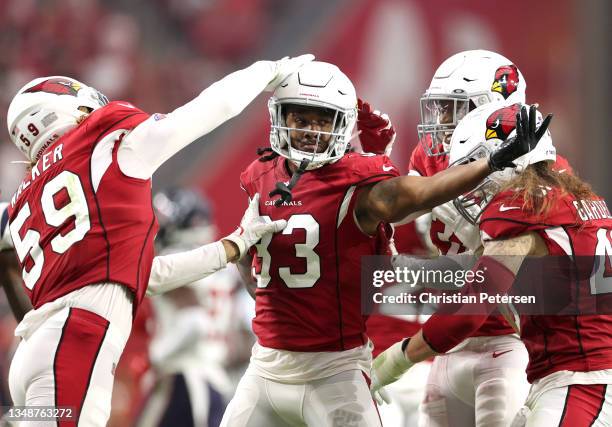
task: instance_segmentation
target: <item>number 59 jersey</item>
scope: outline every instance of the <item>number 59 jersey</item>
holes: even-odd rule
[[[299,352],[343,351],[366,344],[365,319],[361,312],[361,289],[360,280],[362,256],[376,254],[376,239],[365,235],[356,225],[353,212],[360,187],[397,176],[399,172],[387,157],[349,153],[336,162],[304,173],[292,192],[293,200],[279,207],[274,206],[274,198],[268,197],[278,181],[287,182],[290,178],[284,157],[265,162],[255,161],[241,174],[241,184],[250,197],[260,193],[260,214],[273,220],[284,219],[289,223],[282,232],[264,238],[256,247],[253,262],[253,270],[257,279],[256,300],[256,316],[253,322],[253,328],[260,344],[266,347]]]
[[[9,223],[10,233],[21,265],[24,284],[34,308],[89,284],[110,282],[125,285],[136,294],[135,302],[139,302],[144,294],[153,259],[153,239],[158,228],[151,204],[151,181],[128,177],[122,173],[117,162],[117,151],[124,135],[146,119],[148,115],[127,103],[113,102],[91,113],[79,126],[53,141],[27,175],[12,198],[9,208]]]

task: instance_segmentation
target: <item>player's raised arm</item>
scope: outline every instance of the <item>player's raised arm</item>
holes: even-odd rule
[[[196,98],[166,115],[155,114],[138,126],[125,137],[118,152],[118,159],[121,170],[129,176],[144,179],[150,178],[154,171],[167,160],[187,145],[211,131],[226,121],[237,115],[256,97],[264,90],[274,90],[276,86],[305,63],[314,60],[313,55],[308,54],[293,58],[285,58],[278,61],[259,61],[244,69],[232,73],[208,87]]]
[[[536,129],[536,109],[533,105],[528,112],[525,106],[517,116],[517,136],[509,139],[486,158],[480,159],[466,165],[455,166],[430,177],[404,176],[382,181],[360,192],[356,213],[361,227],[367,232],[373,231],[380,221],[389,222],[396,222],[415,212],[432,208],[448,201],[472,189],[490,173],[514,166],[513,161],[534,149],[540,138],[544,135],[552,117],[548,116],[540,127]]]

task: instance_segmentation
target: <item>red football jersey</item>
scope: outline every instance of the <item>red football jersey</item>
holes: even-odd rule
[[[61,137],[48,148],[24,179],[11,201],[9,209],[9,223],[14,245],[21,263],[24,283],[34,308],[89,284],[109,282],[125,285],[136,294],[135,307],[142,298],[146,288],[154,255],[153,240],[158,228],[151,204],[151,182],[126,176],[120,170],[117,160],[117,150],[125,134],[150,116],[128,103],[112,102],[89,115],[81,124]]]
[[[588,278],[577,281],[577,291],[567,289],[567,295],[578,295],[582,298],[590,298],[593,294],[591,280],[597,280],[601,287],[595,287],[597,295],[612,292],[612,218],[604,200],[599,199],[589,200],[577,200],[559,190],[547,188],[547,195],[555,203],[545,217],[527,216],[521,207],[523,202],[520,197],[515,199],[512,190],[498,194],[486,208],[481,218],[480,227],[483,239],[503,239],[535,231],[546,243],[550,256],[579,256],[584,257],[605,256],[605,261],[596,272],[592,262],[588,267],[588,271],[581,272],[576,276]],[[521,315],[521,337],[529,353],[527,372],[529,382],[560,370],[581,371],[591,371],[612,368],[612,315],[547,316]],[[560,283],[554,282],[549,286],[576,286],[572,279]],[[560,289],[554,292],[566,292]]]
[[[291,202],[280,207],[273,206],[274,200],[268,195],[279,181],[287,182],[290,178],[284,157],[265,162],[255,161],[241,174],[241,184],[251,198],[256,193],[261,194],[259,213],[273,220],[284,219],[288,221],[287,227],[280,233],[265,238],[257,245],[253,265],[258,283],[256,294],[256,316],[252,324],[260,345],[278,349],[307,352],[324,351],[342,351],[365,344],[365,317],[361,315],[360,277],[362,256],[376,254],[377,239],[367,236],[359,230],[354,220],[353,211],[360,187],[397,176],[399,172],[387,157],[349,153],[336,162],[304,173],[292,192],[293,198]]]

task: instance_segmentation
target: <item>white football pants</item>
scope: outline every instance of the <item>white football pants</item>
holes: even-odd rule
[[[584,372],[560,371],[551,374],[538,380],[534,381],[525,405],[519,412],[512,423],[512,427],[536,427],[548,425],[563,427],[612,427],[612,369],[607,370]]]
[[[381,423],[375,404],[371,397],[367,380],[360,370],[351,370],[302,384],[287,384],[274,381],[249,373],[245,374],[238,385],[236,393],[227,408],[220,427],[367,427],[380,427]]]
[[[22,338],[11,363],[9,374],[9,388],[15,406],[58,406],[70,408],[72,417],[68,419],[23,422],[24,427],[77,426],[97,427],[105,426],[110,414],[115,369],[131,330],[131,302],[125,289],[117,285],[106,284],[87,286],[27,314],[16,330]],[[75,305],[86,306],[105,316]]]
[[[517,336],[511,335],[493,337],[476,337],[468,339],[459,350],[443,355],[435,357],[428,380],[425,398],[421,406],[419,427],[507,427],[524,403],[529,391],[529,385],[526,379],[525,369],[528,361],[528,354],[523,344]]]
[[[410,369],[397,381],[384,387],[391,400],[390,403],[379,406],[379,410],[383,426],[386,427],[414,427],[418,425],[419,414],[420,406],[424,398],[427,381],[432,364],[429,361],[417,364]]]

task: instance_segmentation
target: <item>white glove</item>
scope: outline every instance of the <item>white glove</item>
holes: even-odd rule
[[[295,72],[305,64],[314,60],[314,55],[310,54],[306,54],[293,58],[285,57],[275,62],[275,76],[264,90],[268,92],[273,92],[287,77]]]
[[[239,258],[242,258],[249,249],[263,237],[269,233],[275,233],[284,229],[287,224],[287,220],[278,220],[270,222],[266,222],[264,218],[259,215],[259,201],[260,195],[256,193],[245,212],[238,229],[223,239],[228,240],[236,244],[240,252]]]
[[[386,401],[389,404],[390,400],[383,387],[398,380],[404,373],[414,365],[411,361],[407,359],[402,350],[403,343],[407,340],[403,340],[394,344],[375,358],[372,365],[370,390],[373,398],[378,402]]]
[[[381,388],[376,391],[372,391],[371,393],[372,397],[380,407],[383,403],[390,404],[392,400],[387,391],[384,387],[382,388]]]

